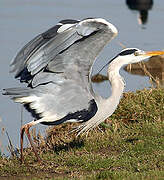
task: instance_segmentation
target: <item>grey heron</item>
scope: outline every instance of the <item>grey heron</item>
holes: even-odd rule
[[[24,161],[23,152],[23,137],[25,132],[36,156],[38,161],[41,160],[33,143],[29,132],[29,128],[39,123],[46,125],[56,125],[68,122],[81,122],[82,124],[77,128],[78,134],[83,133],[97,126],[107,118],[112,115],[118,105],[124,89],[124,83],[123,78],[119,75],[119,70],[123,65],[138,62],[155,55],[164,54],[162,51],[157,51],[145,52],[136,48],[129,48],[123,50],[109,62],[108,73],[108,78],[111,84],[112,89],[112,93],[110,97],[105,99],[100,96],[93,91],[91,82],[92,66],[96,58],[105,45],[109,43],[117,34],[117,30],[116,27],[107,21],[101,18],[88,18],[80,21],[68,19],[60,21],[58,24],[47,31],[39,35],[22,48],[11,63],[11,72],[15,72],[15,78],[19,78],[21,82],[28,83],[27,87],[21,87],[4,89],[4,95],[8,95],[16,102],[23,104],[26,109],[31,113],[34,118],[34,120],[22,126],[20,135],[21,155],[21,161]]]

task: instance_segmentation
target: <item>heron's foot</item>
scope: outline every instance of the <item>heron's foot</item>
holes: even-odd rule
[[[20,160],[21,164],[25,163],[24,162],[24,157],[21,157]]]

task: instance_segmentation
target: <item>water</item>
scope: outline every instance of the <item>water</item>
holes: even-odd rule
[[[130,10],[126,4],[126,1],[119,0],[115,1],[111,0],[91,1],[83,0],[84,1],[71,0],[67,1],[47,0],[36,0],[38,1],[30,0],[1,0],[0,13],[0,49],[1,55],[0,78],[0,89],[8,87],[13,87],[20,86],[19,82],[13,78],[13,74],[9,74],[9,63],[21,47],[38,34],[55,25],[59,20],[69,18],[82,19],[88,17],[101,17],[106,19],[115,25],[119,31],[118,37],[111,42],[111,44],[106,47],[99,57],[94,67],[94,73],[96,73],[107,61],[118,53],[123,48],[119,45],[120,41],[125,47],[137,47],[146,50],[155,50],[162,49],[164,41],[163,36],[163,32],[164,26],[163,22],[164,12],[164,0],[156,0],[153,5],[152,9],[148,11],[148,16],[147,23],[143,25],[138,23],[139,12],[136,10]],[[0,95],[0,119],[1,117],[0,127],[4,127],[8,132],[13,144],[16,146],[19,144],[19,133],[21,122],[20,123],[21,110],[21,106],[12,102],[9,98]],[[126,80],[126,87],[125,91],[134,91],[138,89],[148,88],[150,85],[148,77],[127,74],[124,70],[121,70],[121,74]],[[110,95],[109,84],[107,81],[99,84],[94,84],[94,89],[101,95],[106,97]],[[0,135],[0,142],[2,141],[4,152],[6,152],[7,140],[6,135]],[[24,112],[24,123],[31,121],[32,117],[28,113]],[[106,74],[105,69],[102,74]]]

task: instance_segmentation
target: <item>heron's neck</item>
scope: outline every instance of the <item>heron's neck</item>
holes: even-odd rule
[[[109,66],[108,71],[108,77],[111,84],[111,86],[112,92],[110,97],[106,100],[108,105],[109,104],[110,104],[110,108],[112,108],[114,113],[114,111],[117,107],[117,104],[118,106],[120,100],[123,93],[124,87],[125,86],[123,78],[120,76],[119,72],[119,68],[117,68],[117,66],[113,63]]]

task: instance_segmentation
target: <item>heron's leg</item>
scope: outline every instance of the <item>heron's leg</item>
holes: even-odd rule
[[[26,133],[31,146],[34,152],[36,157],[37,157],[38,162],[41,162],[41,160],[38,154],[35,146],[32,140],[31,136],[29,132],[29,128],[33,126],[34,125],[36,124],[33,122],[29,122],[31,123],[25,124],[26,125],[22,126],[21,133],[21,161],[23,161],[24,160],[23,155],[23,139],[24,131]]]
[[[22,126],[21,129],[20,138],[21,152],[21,162],[25,161],[24,160],[23,153],[23,138],[25,130],[24,126]]]

